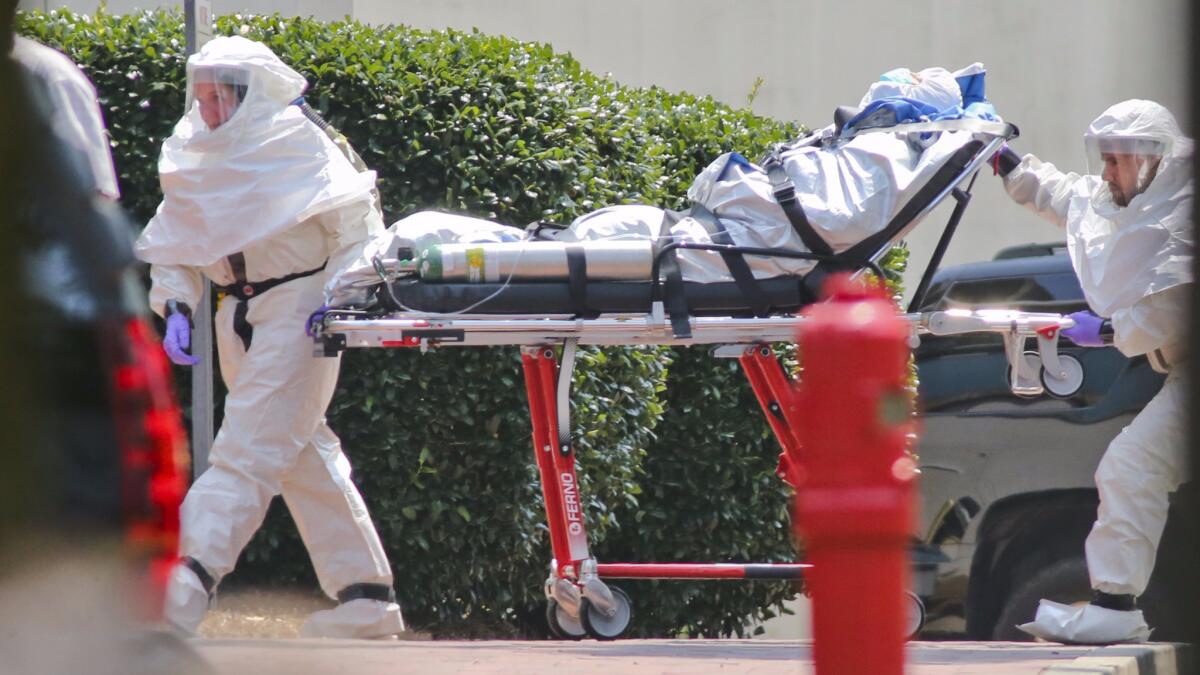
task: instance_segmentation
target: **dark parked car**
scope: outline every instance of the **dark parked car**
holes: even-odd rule
[[[943,553],[927,603],[926,634],[958,634],[974,639],[1031,639],[1014,626],[1032,619],[1039,597],[1075,603],[1091,597],[1083,544],[1096,515],[1098,499],[1092,474],[1109,442],[1157,392],[1164,379],[1141,357],[1128,359],[1114,348],[1082,349],[1062,338],[1058,348],[1082,379],[1033,397],[1015,397],[1008,388],[1008,366],[1001,339],[993,334],[924,338],[915,353],[919,376],[923,429],[920,442],[921,534],[928,548]],[[937,272],[920,309],[1007,307],[1030,311],[1066,313],[1086,308],[1080,286],[1061,245],[1031,245],[1002,251],[995,260],[946,268]],[[1161,561],[1142,603],[1157,639],[1172,639],[1172,610],[1163,591],[1163,580],[1172,574]]]

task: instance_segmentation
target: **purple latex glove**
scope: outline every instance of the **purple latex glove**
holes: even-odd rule
[[[163,341],[163,347],[169,359],[175,364],[185,366],[192,366],[200,363],[200,357],[189,354],[191,328],[189,318],[181,313],[170,313],[166,320],[166,329]]]
[[[315,337],[315,331],[317,324],[319,324],[326,314],[331,308],[327,305],[323,305],[311,314],[308,318],[305,325],[305,334],[310,337]]]
[[[1075,326],[1061,331],[1061,335],[1067,338],[1076,345],[1084,347],[1102,347],[1106,345],[1100,335],[1103,319],[1090,311],[1085,310],[1072,313],[1068,316],[1075,321]]]

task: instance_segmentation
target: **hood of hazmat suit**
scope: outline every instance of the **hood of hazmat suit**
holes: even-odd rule
[[[1087,192],[1090,208],[1077,210],[1078,217],[1068,221],[1067,234],[1069,252],[1091,309],[1107,318],[1119,309],[1128,308],[1143,297],[1192,281],[1191,262],[1194,240],[1191,217],[1193,190],[1192,162],[1193,140],[1184,136],[1171,112],[1152,101],[1130,100],[1112,106],[1091,123],[1085,137],[1089,158],[1089,177],[1082,189]],[[1132,165],[1125,195],[1113,192],[1104,169],[1104,161],[1114,162],[1114,158]]]
[[[205,266],[315,216],[360,200],[372,201],[375,172],[358,172],[329,138],[292,103],[308,88],[305,79],[262,44],[236,36],[215,38],[187,60],[188,98],[184,114],[163,146],[159,161],[160,186],[165,197],[135,245],[138,258],[151,263]],[[211,129],[197,97],[207,82],[228,85],[228,91],[236,91],[237,100],[220,102],[233,111]]]

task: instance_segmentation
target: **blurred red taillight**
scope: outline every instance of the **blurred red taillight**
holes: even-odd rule
[[[161,619],[162,597],[170,570],[177,556],[179,529],[179,508],[187,486],[187,476],[190,463],[186,438],[174,392],[171,373],[157,337],[145,320],[136,317],[105,326],[104,346],[109,367],[114,415],[122,466],[122,502],[127,545],[139,564],[145,565],[149,583],[143,615],[150,620]]]

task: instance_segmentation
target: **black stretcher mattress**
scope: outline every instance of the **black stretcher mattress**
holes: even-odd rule
[[[582,294],[582,302],[573,297],[570,284],[566,282],[512,283],[470,312],[481,314],[570,314],[587,317],[607,313],[647,313],[651,310],[653,286],[649,281],[588,282]],[[393,310],[406,309],[442,313],[459,311],[486,298],[502,288],[503,284],[423,283],[413,278],[391,282],[392,297],[402,306],[397,308],[386,293],[381,293],[383,303]],[[701,316],[754,316],[742,292],[734,282],[701,283],[684,281],[683,286],[690,314]],[[770,314],[793,312],[808,303],[801,275],[756,280],[771,309]]]

